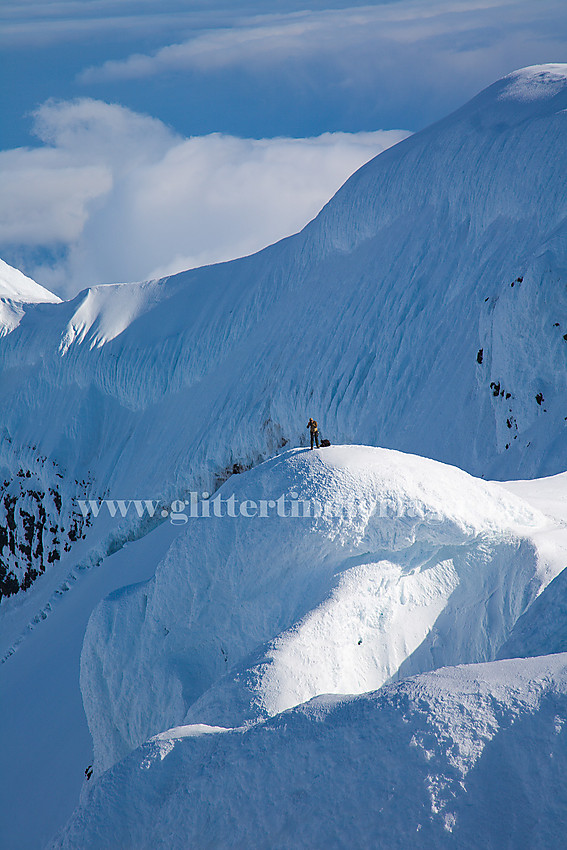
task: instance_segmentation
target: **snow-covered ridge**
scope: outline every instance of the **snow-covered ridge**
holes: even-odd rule
[[[24,477],[47,458],[40,484],[49,489],[54,474],[68,500],[83,481],[93,497],[181,499],[197,488],[256,500],[296,494],[338,509],[346,497],[358,506],[354,516],[334,510],[321,516],[196,520],[168,546],[169,523],[118,555],[121,579],[111,584],[112,557],[84,575],[63,602],[2,667],[11,691],[3,747],[20,769],[16,742],[32,728],[53,758],[28,771],[50,802],[63,784],[73,792],[91,755],[80,704],[66,725],[46,698],[38,722],[25,723],[38,704],[21,706],[19,682],[37,680],[39,701],[61,677],[59,648],[74,665],[92,600],[117,587],[93,612],[80,661],[83,698],[95,744],[95,777],[85,785],[81,806],[57,846],[172,848],[172,841],[261,847],[329,845],[348,828],[342,845],[367,847],[395,836],[407,847],[477,846],[563,848],[565,829],[565,657],[494,663],[498,656],[567,649],[563,629],[567,549],[563,478],[501,485],[479,477],[523,477],[565,470],[567,378],[566,91],[559,72],[545,66],[499,81],[452,116],[392,149],[359,170],[303,233],[245,259],[141,284],[94,287],[67,303],[34,305],[0,344],[0,465],[7,494],[21,468]],[[93,527],[63,557],[80,565],[143,532],[135,517],[118,525]],[[2,602],[3,618],[43,604],[56,584],[56,567],[25,593]],[[305,446],[307,416],[314,415],[335,446],[315,452],[296,449],[259,464],[288,444]],[[2,804],[16,830],[12,812],[35,796],[12,782]],[[538,97],[502,96],[519,82],[538,88]],[[63,691],[75,700],[78,667],[71,666]],[[375,443],[419,453],[421,457],[352,443]],[[474,670],[453,665],[479,661],[492,662]],[[125,587],[131,566],[141,584]],[[55,808],[44,801],[45,824]],[[10,518],[25,531],[24,516]]]
[[[81,662],[81,688],[95,747],[95,769],[98,774],[161,729],[187,722],[229,727],[279,713],[322,693],[359,693],[377,688],[391,679],[447,664],[492,660],[527,607],[563,566],[559,556],[539,553],[534,536],[553,532],[555,522],[497,484],[484,482],[434,461],[370,447],[350,446],[314,450],[292,450],[226,482],[217,495],[224,500],[234,493],[238,504],[285,497],[322,504],[322,516],[193,519],[173,545],[151,581],[116,594],[95,609],[87,630]]]
[[[532,66],[514,72],[503,79],[507,84],[501,93],[499,98],[521,101],[532,101],[552,98],[567,87],[567,64],[548,64]]]
[[[60,303],[61,299],[57,296],[25,275],[17,269],[12,267],[0,259],[0,298],[25,303],[38,303],[43,302],[56,303]]]
[[[151,580],[114,593],[99,605],[90,619],[80,664],[83,698],[95,744],[95,777],[84,787],[81,802],[50,850],[128,848],[227,847],[368,847],[393,841],[422,850],[453,847],[562,848],[566,800],[561,777],[567,766],[565,723],[567,716],[566,654],[498,662],[492,660],[516,629],[562,580],[567,550],[567,508],[564,475],[542,481],[487,483],[435,461],[370,447],[340,446],[314,451],[294,449],[226,482],[217,496],[259,504],[284,494],[290,504],[319,504],[318,515],[285,516],[196,518],[175,540]],[[491,663],[442,667],[480,659]],[[538,646],[546,652],[544,625]],[[523,629],[514,638],[521,653]],[[502,818],[502,806],[515,817]]]
[[[108,284],[90,288],[81,293],[75,301],[78,305],[74,311],[60,343],[60,354],[66,354],[71,345],[87,341],[90,348],[99,347],[114,339],[142,314],[150,310],[158,303],[163,292],[163,281],[132,284]]]

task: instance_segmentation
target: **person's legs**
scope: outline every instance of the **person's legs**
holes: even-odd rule
[[[318,431],[316,432],[315,433],[315,439],[317,448],[320,448]]]
[[[313,450],[314,446],[314,434],[315,433],[311,432],[311,450]]]

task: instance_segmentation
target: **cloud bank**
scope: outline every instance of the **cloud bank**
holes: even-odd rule
[[[146,279],[247,254],[300,229],[312,218],[352,172],[379,152],[407,136],[407,131],[395,130],[353,134],[334,133],[306,139],[244,139],[218,134],[184,139],[154,118],[136,113],[121,106],[83,98],[72,102],[47,102],[35,113],[35,132],[41,143],[37,148],[22,148],[0,152],[0,253],[10,262],[24,261],[24,270],[45,286],[66,297],[93,283]],[[58,260],[36,262],[47,253]]]
[[[359,82],[370,69],[375,72],[398,63],[400,75],[405,76],[408,59],[413,66],[420,58],[434,59],[435,70],[452,68],[462,73],[471,72],[471,57],[478,63],[484,53],[493,63],[513,52],[518,56],[513,67],[531,64],[533,59],[521,57],[523,52],[540,48],[545,41],[547,50],[564,51],[567,23],[564,0],[544,0],[536,6],[531,0],[404,0],[391,3],[257,16],[219,28],[212,28],[148,54],[137,53],[121,60],[110,60],[82,72],[80,79],[86,83],[137,79],[184,70],[208,72],[231,68],[273,68],[287,62],[317,62],[324,58],[342,68],[345,83],[352,74]]]

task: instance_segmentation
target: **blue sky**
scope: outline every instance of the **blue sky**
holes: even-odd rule
[[[178,0],[5,0],[0,11],[1,99],[0,184],[0,255],[63,294],[94,282],[136,278],[247,252],[302,226],[354,168],[383,147],[447,114],[494,80],[521,66],[567,60],[567,5],[564,0],[480,0],[396,0],[364,3],[280,0],[270,3],[182,2]],[[122,231],[103,262],[97,257],[115,227]],[[145,199],[133,190],[136,178],[154,189]],[[175,191],[163,188],[173,184],[167,162],[180,178]],[[295,178],[298,196],[282,188]],[[162,214],[159,223],[147,212],[157,206]],[[155,234],[165,219],[164,235]]]

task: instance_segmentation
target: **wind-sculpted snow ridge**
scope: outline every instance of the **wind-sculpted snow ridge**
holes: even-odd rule
[[[495,848],[499,850],[563,850],[567,824],[567,793],[564,778],[567,767],[567,654],[540,658],[447,668],[387,685],[377,692],[349,698],[318,697],[283,714],[245,728],[181,727],[156,736],[85,789],[81,804],[51,850],[111,850],[183,850],[188,847],[253,847],[257,850],[324,847],[337,848],[403,847],[424,850]]]
[[[431,460],[375,448],[352,446],[314,450],[292,450],[226,482],[217,495],[225,501],[234,494],[236,505],[269,503],[283,496],[287,514],[304,504],[321,506],[321,516],[288,515],[203,517],[189,520],[149,583],[118,591],[94,610],[86,633],[81,662],[81,688],[95,750],[95,772],[100,773],[158,731],[188,722],[230,727],[279,713],[322,693],[362,693],[396,678],[448,664],[492,660],[522,613],[560,568],[548,554],[542,558],[532,537],[555,527],[553,521],[497,484],[475,479],[462,471]]]

